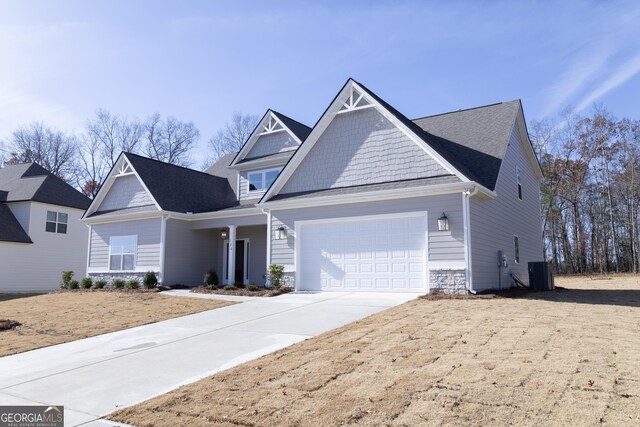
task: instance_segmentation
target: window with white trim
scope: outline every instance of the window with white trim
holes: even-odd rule
[[[519,200],[522,200],[522,173],[520,168],[516,166],[516,174],[517,188],[517,192]]]
[[[514,260],[516,264],[519,264],[520,262],[519,243],[519,239],[518,236],[514,235],[513,237],[514,241]]]
[[[52,211],[47,211],[46,220],[46,232],[65,234],[67,233],[68,221],[68,214],[60,212]]]
[[[137,246],[137,236],[133,235],[134,236],[113,236],[110,238],[109,251],[109,269],[112,271],[131,271],[135,270],[135,258]]]
[[[259,171],[249,172],[247,176],[248,184],[248,192],[259,192],[267,190],[276,179],[281,169],[270,169]]]

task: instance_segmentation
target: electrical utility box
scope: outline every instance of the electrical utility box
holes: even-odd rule
[[[529,282],[530,289],[543,290],[554,290],[554,280],[550,265],[546,262],[528,262]]]

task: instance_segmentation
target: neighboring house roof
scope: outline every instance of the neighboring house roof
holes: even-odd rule
[[[431,116],[418,119],[412,121],[405,116],[362,84],[356,82],[400,121],[435,150],[461,173],[471,180],[475,181],[489,189],[494,190],[501,164],[520,105],[519,100],[495,104]]]
[[[23,243],[33,243],[18,221],[15,217],[12,212],[6,204],[0,203],[0,241],[16,242]]]
[[[33,243],[32,241],[13,214],[7,203],[31,201],[86,210],[90,203],[88,198],[65,182],[34,162],[7,166],[0,169],[0,241],[5,241],[25,243]]]
[[[217,176],[187,168],[166,163],[130,153],[124,154],[153,197],[163,210],[186,213],[191,212],[195,213],[213,211],[238,205],[238,202],[232,187],[226,178]]]
[[[24,164],[11,165],[0,169],[0,202],[34,201],[85,210],[90,204],[91,200],[58,177],[54,175],[36,163],[22,163]]]
[[[271,110],[285,125],[292,132],[301,140],[299,141],[304,141],[313,129],[283,114],[273,110]]]

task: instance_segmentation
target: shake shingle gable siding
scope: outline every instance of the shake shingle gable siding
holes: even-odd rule
[[[366,109],[336,116],[298,167],[280,193],[284,194],[332,188],[336,188],[446,175],[451,174],[413,141],[375,109]]]
[[[286,132],[282,131],[280,132],[263,135],[259,137],[255,144],[244,158],[257,158],[297,148],[298,144],[291,135]]]
[[[109,211],[119,209],[129,208],[141,206],[153,205],[153,201],[138,179],[134,174],[117,178],[102,202],[99,207],[98,211]]]

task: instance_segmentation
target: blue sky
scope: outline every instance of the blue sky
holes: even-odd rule
[[[6,137],[17,127],[36,120],[72,131],[81,129],[98,107],[141,119],[156,111],[194,122],[203,133],[195,158],[198,163],[206,157],[206,140],[237,111],[261,115],[269,107],[312,126],[348,77],[355,77],[410,118],[518,98],[522,99],[528,121],[556,114],[567,105],[583,111],[602,101],[615,115],[637,118],[640,89],[640,2],[535,1],[509,2],[330,1],[254,2],[228,1],[55,1],[1,0],[0,5],[0,138]]]

